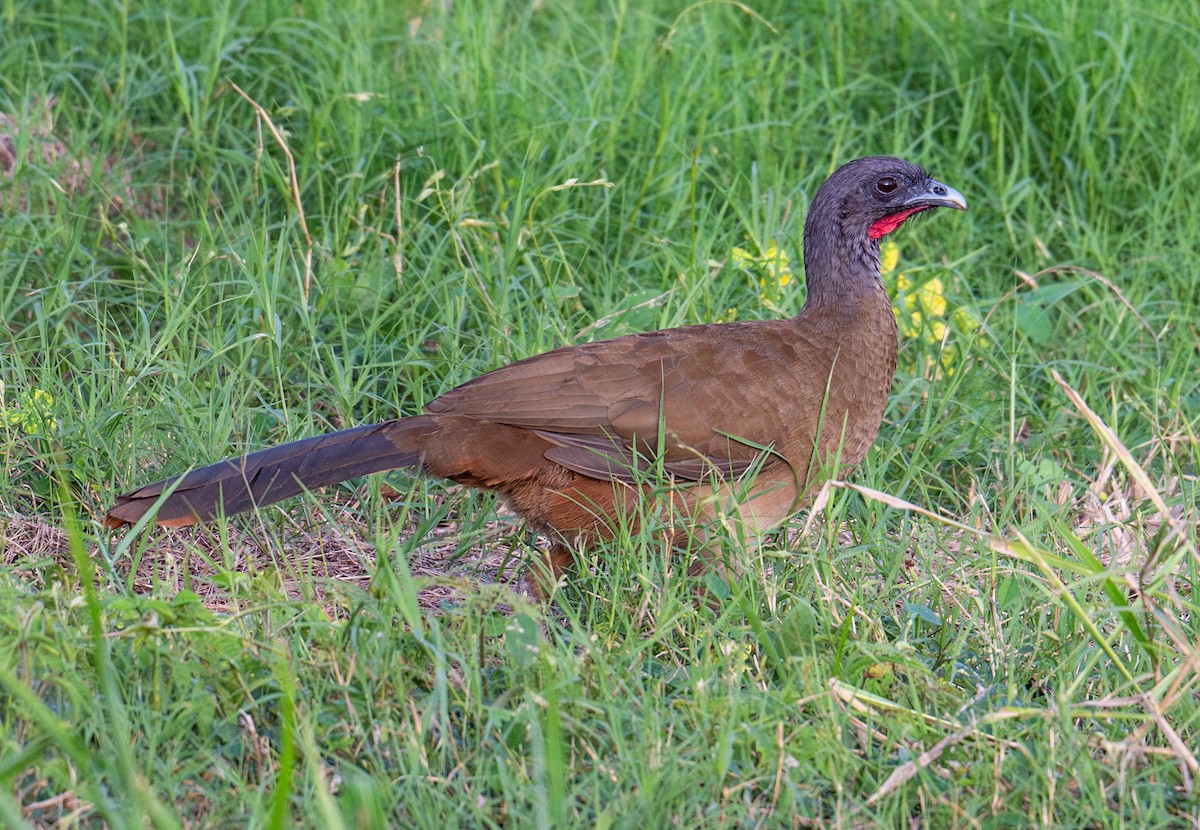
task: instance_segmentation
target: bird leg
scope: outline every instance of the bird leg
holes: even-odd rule
[[[524,586],[529,595],[543,602],[547,602],[556,589],[559,581],[568,568],[574,564],[575,556],[571,549],[562,541],[554,541],[549,549],[544,552],[539,550],[523,575]]]

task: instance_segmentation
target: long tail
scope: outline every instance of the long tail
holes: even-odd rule
[[[274,447],[191,471],[186,474],[154,483],[118,497],[116,505],[107,512],[103,523],[109,528],[135,523],[153,507],[166,490],[172,491],[158,508],[156,524],[171,527],[184,526],[214,518],[219,514],[232,515],[355,477],[422,463],[416,437],[430,428],[428,416],[417,416],[325,434]]]

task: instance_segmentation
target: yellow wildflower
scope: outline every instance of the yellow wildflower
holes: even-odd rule
[[[881,267],[886,283],[892,283],[893,306],[901,333],[906,337],[922,337],[930,342],[941,342],[947,328],[939,318],[943,318],[948,308],[941,279],[935,278],[917,286],[905,273],[894,273],[898,260],[898,249],[893,243],[886,243],[881,252]]]
[[[790,283],[793,275],[790,266],[790,258],[786,251],[779,249],[773,242],[763,254],[763,262],[768,272],[775,280],[779,287],[785,287]]]
[[[885,240],[880,250],[881,268],[885,286],[889,289],[900,332],[904,338],[919,338],[938,345],[944,342],[950,325],[960,332],[967,332],[973,327],[975,319],[967,310],[960,308],[951,309],[945,297],[943,282],[936,277],[919,284],[907,275],[897,271],[899,263],[899,250],[897,244]],[[954,351],[953,345],[948,344],[943,347],[936,371],[952,371],[951,364]],[[936,359],[931,358],[929,362],[934,363]]]
[[[883,274],[887,274],[895,270],[899,261],[899,248],[897,244],[890,240],[886,240],[881,247],[881,270]]]
[[[943,294],[943,286],[940,279],[934,278],[923,285],[918,291],[917,298],[919,303],[931,313],[938,316],[944,316],[947,304]]]
[[[730,259],[734,268],[757,276],[761,290],[760,299],[770,307],[780,296],[780,290],[791,283],[794,275],[791,266],[791,260],[789,254],[774,243],[770,243],[760,254],[756,255],[744,248],[736,247],[732,249]]]
[[[749,270],[749,266],[757,260],[750,252],[743,248],[739,247],[734,247],[731,252],[731,259],[733,267],[742,270]]]
[[[20,428],[27,435],[49,434],[57,431],[58,427],[56,420],[52,417],[53,397],[46,391],[36,387],[19,395],[14,405],[9,406],[6,401],[4,384],[0,380],[0,421],[8,426]]]

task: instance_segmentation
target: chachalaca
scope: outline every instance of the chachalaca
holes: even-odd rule
[[[879,429],[896,367],[898,327],[881,279],[879,240],[916,213],[941,207],[967,210],[963,196],[911,163],[891,157],[866,157],[844,164],[816,191],[802,237],[807,294],[801,313],[790,319],[686,326],[560,348],[486,373],[430,401],[422,414],[315,436],[215,464],[120,495],[104,522],[110,528],[134,523],[157,504],[157,524],[174,528],[244,511],[358,476],[403,467],[497,493],[551,541],[545,569],[530,569],[526,584],[544,598],[573,558],[572,550],[611,536],[620,522],[636,523],[638,500],[650,495],[652,473],[673,482],[671,502],[691,531],[674,533],[675,544],[705,559],[704,522],[738,513],[747,539],[755,539],[800,509],[831,474],[843,475],[862,460]]]

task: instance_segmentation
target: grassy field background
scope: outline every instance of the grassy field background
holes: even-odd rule
[[[160,6],[7,0],[0,12],[0,716],[0,821],[11,827],[870,827],[1195,827],[1198,819],[1197,497],[1200,363],[1200,6],[1174,2],[637,2],[173,2]],[[799,241],[808,198],[840,162],[875,152],[904,155],[965,194],[972,210],[904,227],[891,280],[907,336],[883,433],[853,483],[767,541],[718,611],[700,607],[651,539],[624,539],[589,563],[550,609],[528,605],[504,587],[532,540],[488,499],[394,474],[186,534],[108,534],[96,521],[118,491],[237,451],[396,415],[483,371],[558,345],[691,322],[794,314],[803,302]]]

